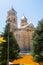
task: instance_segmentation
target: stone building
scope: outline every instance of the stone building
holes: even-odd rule
[[[32,33],[34,32],[34,25],[32,23],[28,24],[27,18],[24,16],[22,17],[20,22],[21,24],[20,23],[20,28],[18,28],[17,19],[17,13],[12,7],[12,9],[8,11],[7,21],[10,23],[10,31],[12,31],[13,32],[15,37],[17,41],[21,51],[30,51],[31,47],[31,43],[32,45],[31,41],[32,37]]]

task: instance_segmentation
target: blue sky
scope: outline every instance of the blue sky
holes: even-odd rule
[[[28,23],[34,23],[32,24],[36,27],[38,23],[38,21],[42,19],[43,17],[43,0],[0,0],[0,31],[2,32],[4,29],[6,22],[5,22],[7,19],[7,11],[11,9],[12,7],[13,5],[13,7],[17,12],[18,21],[18,25],[19,27],[20,21],[21,17],[22,19],[23,13],[25,15],[28,21]]]

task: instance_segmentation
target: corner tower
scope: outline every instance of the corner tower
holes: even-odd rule
[[[7,21],[10,23],[10,31],[15,31],[13,30],[17,29],[17,13],[12,7],[12,9],[8,11]]]
[[[20,27],[22,27],[26,25],[28,25],[27,19],[24,15],[21,19],[21,22]]]

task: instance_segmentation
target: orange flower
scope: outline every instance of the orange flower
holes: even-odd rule
[[[23,56],[22,57],[18,59],[13,61],[12,63],[17,64],[23,64],[34,65],[40,65],[32,60],[32,56],[30,55],[25,55]]]

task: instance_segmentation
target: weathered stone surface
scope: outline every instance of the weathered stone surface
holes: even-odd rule
[[[30,26],[27,21],[27,19],[24,15],[21,20],[21,25],[20,23],[21,27],[22,28],[18,28],[17,23],[17,15],[15,10],[13,9],[11,9],[8,13],[7,21],[9,18],[10,24],[10,31],[13,31],[15,37],[17,41],[21,51],[30,51],[32,42],[31,40],[32,38],[32,34],[34,31],[34,27],[31,23]],[[9,15],[9,13],[10,13],[10,14]]]

